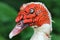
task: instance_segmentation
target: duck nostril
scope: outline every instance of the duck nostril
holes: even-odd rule
[[[23,26],[23,21],[19,21],[21,22],[17,23],[17,26]]]
[[[17,24],[20,25],[21,25],[21,23]]]

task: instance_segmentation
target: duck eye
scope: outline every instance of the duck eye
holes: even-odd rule
[[[34,13],[34,9],[32,7],[30,10],[31,15],[32,14]]]

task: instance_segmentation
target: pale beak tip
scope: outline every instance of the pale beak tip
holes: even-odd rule
[[[13,37],[13,36],[10,32],[9,37],[11,40]]]

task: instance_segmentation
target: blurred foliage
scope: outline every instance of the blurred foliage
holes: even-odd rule
[[[44,3],[51,13],[52,15],[52,19],[56,22],[54,23],[53,24],[53,29],[52,36],[52,40],[60,40],[60,0],[0,0],[0,40],[25,40],[29,40],[33,34],[33,30],[32,32],[33,29],[29,27],[23,30],[20,34],[15,37],[11,39],[9,39],[8,34],[9,36],[10,31],[14,28],[15,24],[15,19],[19,10],[20,6],[25,3],[32,2],[40,2]]]
[[[60,35],[56,34],[53,33],[52,36],[52,40],[60,40]]]

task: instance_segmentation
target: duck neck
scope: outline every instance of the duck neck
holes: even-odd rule
[[[44,25],[40,27],[32,28],[34,29],[34,33],[30,40],[50,40],[50,36],[51,26],[48,24],[44,24]],[[35,27],[35,26],[34,25],[34,27]],[[47,34],[49,35],[46,35]]]

